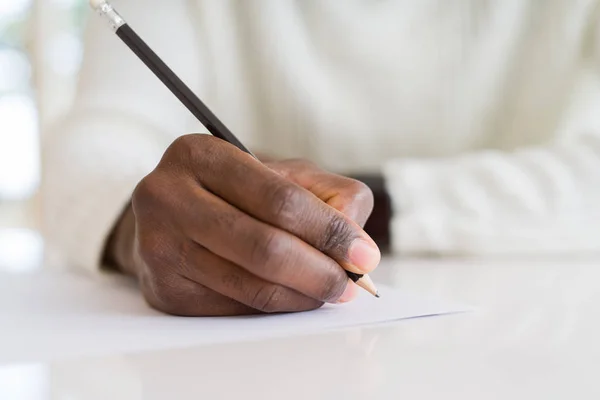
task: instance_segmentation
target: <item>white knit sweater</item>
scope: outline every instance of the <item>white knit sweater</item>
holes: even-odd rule
[[[116,0],[112,2],[138,32],[251,149],[284,157],[306,157],[336,172],[384,172],[396,211],[393,223],[393,249],[400,253],[469,254],[586,252],[600,250],[600,56],[599,3],[592,0],[326,0],[188,0]],[[49,249],[66,264],[96,268],[105,239],[139,179],[152,169],[169,143],[183,133],[206,131],[98,18],[92,18],[85,40],[86,52],[75,106],[65,120],[48,135],[45,145],[45,213]]]

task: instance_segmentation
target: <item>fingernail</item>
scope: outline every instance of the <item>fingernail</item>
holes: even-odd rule
[[[371,243],[361,239],[357,239],[351,246],[349,252],[349,262],[362,272],[367,273],[375,269],[381,260],[381,255],[379,249]]]
[[[349,281],[345,290],[341,297],[338,299],[336,303],[339,304],[350,302],[356,298],[358,294],[358,286],[353,283],[354,282]]]

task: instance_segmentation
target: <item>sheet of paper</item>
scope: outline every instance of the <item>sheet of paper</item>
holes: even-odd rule
[[[376,299],[364,292],[354,303],[339,306],[327,305],[318,310],[296,314],[217,318],[186,318],[167,316],[150,309],[142,299],[138,289],[132,281],[116,276],[87,277],[69,273],[45,272],[31,275],[0,275],[0,364],[19,362],[47,361],[82,356],[105,355],[235,341],[257,340],[272,337],[311,333],[362,325],[389,322],[403,319],[464,311],[466,308],[414,296],[386,287],[379,287],[382,298]]]

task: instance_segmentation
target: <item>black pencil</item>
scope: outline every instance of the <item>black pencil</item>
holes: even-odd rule
[[[110,3],[105,0],[90,0],[91,7],[107,20],[115,33],[136,55],[152,72],[158,78],[206,128],[212,135],[233,145],[256,158],[251,151],[244,146],[239,140],[192,91],[131,28]],[[368,275],[361,275],[346,271],[349,278],[358,285],[375,296],[379,297],[377,289]]]

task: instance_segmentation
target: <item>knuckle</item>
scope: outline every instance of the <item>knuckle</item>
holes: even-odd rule
[[[178,137],[174,140],[165,153],[164,160],[170,161],[173,159],[191,159],[192,157],[198,142],[198,135],[194,134],[189,134]]]
[[[164,312],[171,314],[176,314],[181,311],[182,299],[183,294],[182,291],[177,289],[177,275],[173,274],[152,274],[145,279],[145,289],[144,294],[148,302],[154,307]]]
[[[321,291],[320,299],[325,302],[332,302],[336,301],[341,297],[345,290],[348,283],[348,279],[345,273],[340,269],[340,270],[330,274],[324,279],[322,284]]]
[[[218,143],[217,139],[208,134],[188,134],[179,137],[170,145],[165,154],[164,160],[170,162],[174,159],[186,162],[190,162],[201,163],[209,159],[212,153],[213,154]]]
[[[187,183],[175,175],[162,171],[157,170],[143,178],[136,186],[132,194],[131,203],[132,208],[136,217],[136,221],[142,221],[152,223],[157,223],[161,221],[175,219],[185,210],[181,208],[186,198],[186,190],[181,187],[187,184]]]
[[[278,182],[273,185],[274,186],[271,193],[268,197],[271,203],[269,208],[272,212],[274,222],[281,227],[289,227],[298,221],[298,215],[301,209],[300,204],[303,194],[301,189],[292,184],[283,184]]]
[[[271,230],[270,232],[262,236],[258,235],[252,245],[251,259],[253,264],[262,268],[267,269],[272,279],[277,279],[276,272],[282,268],[276,268],[281,265],[285,265],[286,255],[290,253],[291,247],[291,241],[287,236],[281,234],[275,230]]]
[[[172,256],[168,257],[173,261],[173,265],[179,273],[184,275],[192,273],[193,271],[197,271],[198,262],[204,263],[203,252],[198,252],[199,245],[189,239],[180,241],[176,246],[172,246],[177,251],[171,252]],[[192,255],[196,250],[195,257]]]
[[[152,292],[152,296],[155,301],[163,308],[171,308],[174,304],[175,297],[176,297],[170,287],[163,285],[159,283],[155,283],[151,286]]]
[[[283,296],[282,288],[276,285],[266,285],[259,288],[254,295],[250,305],[253,308],[264,313],[274,313],[278,312],[282,310],[282,304],[281,300]]]
[[[137,250],[140,257],[146,265],[154,270],[161,270],[166,268],[172,263],[171,256],[172,252],[170,250],[170,246],[162,235],[156,234],[144,234],[138,235],[137,242]]]
[[[133,192],[132,197],[132,205],[134,210],[138,210],[143,209],[155,203],[162,195],[162,189],[160,185],[156,181],[151,174],[143,178],[136,186]]]
[[[132,195],[132,207],[137,217],[149,217],[155,221],[158,215],[164,217],[170,214],[169,210],[173,208],[176,203],[179,181],[177,177],[163,171],[156,170],[145,177],[136,185]],[[166,215],[161,212],[166,212]]]
[[[172,149],[180,151],[195,148],[203,143],[202,138],[203,135],[199,134],[186,134],[179,137],[175,139],[170,147]]]
[[[354,234],[353,230],[344,217],[340,215],[335,215],[329,222],[324,234],[317,243],[317,248],[322,252],[328,254],[333,254],[337,255],[341,254],[345,254],[351,242],[354,238]]]

